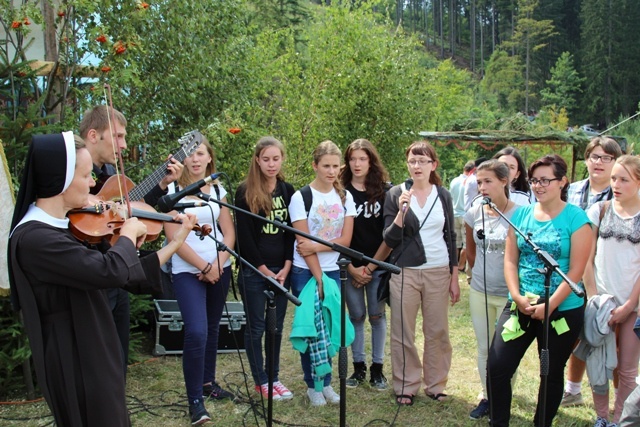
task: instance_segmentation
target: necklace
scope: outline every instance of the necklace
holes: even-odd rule
[[[502,219],[499,213],[497,217],[490,217],[489,224],[489,231],[488,235],[493,235],[494,233],[495,228],[500,224],[501,220]],[[506,210],[508,206],[509,202],[508,198],[507,201],[502,211],[504,213]]]

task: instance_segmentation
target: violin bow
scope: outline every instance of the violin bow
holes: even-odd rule
[[[114,126],[116,118],[115,117],[115,111],[113,107],[111,88],[108,83],[104,83],[105,98],[108,102],[109,110],[107,117],[108,117],[109,128],[112,138],[112,147],[117,163],[119,163],[120,170],[120,174],[116,174],[117,176],[118,188],[120,192],[120,198],[125,201],[125,204],[127,208],[128,218],[132,218],[132,210],[129,197],[129,191],[125,180],[120,178],[125,176],[124,163],[122,155],[122,151],[119,145],[116,141],[117,137]]]

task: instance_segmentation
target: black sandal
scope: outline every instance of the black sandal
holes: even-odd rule
[[[405,406],[412,406],[414,402],[414,395],[396,395],[396,402],[398,405]],[[401,399],[407,399],[410,401],[408,402],[401,402]]]
[[[426,392],[426,396],[435,401],[440,402],[445,402],[447,399],[448,401],[448,395],[443,393],[439,393],[435,395],[434,395],[427,393]]]

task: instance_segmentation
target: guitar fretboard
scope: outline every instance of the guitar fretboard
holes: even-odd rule
[[[130,200],[142,200],[146,194],[154,188],[164,177],[168,173],[167,168],[171,160],[167,160],[151,174],[129,192],[129,196]],[[191,149],[192,144],[188,143],[185,143],[180,150],[173,155],[174,158],[183,164],[184,159],[191,154],[186,151]],[[188,139],[193,140],[193,135]]]

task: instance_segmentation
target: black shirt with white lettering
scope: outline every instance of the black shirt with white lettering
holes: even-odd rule
[[[366,192],[355,189],[351,183],[345,188],[352,194],[356,207],[357,214],[354,221],[354,229],[350,247],[355,250],[362,252],[365,256],[373,257],[383,240],[383,234],[384,224],[383,213],[384,197],[376,202],[373,206],[368,202]],[[357,267],[365,265],[368,263],[353,259],[352,264]]]

